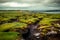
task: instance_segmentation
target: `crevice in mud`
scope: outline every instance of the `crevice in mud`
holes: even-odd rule
[[[39,18],[35,23],[31,24],[29,24],[27,30],[29,31],[26,33],[22,34],[22,37],[26,40],[34,40],[31,38],[35,36],[32,36],[34,33],[32,33],[32,30],[35,32],[35,28],[36,30],[39,25],[38,24],[42,19],[43,18]],[[39,33],[39,32],[38,31],[38,33]]]
[[[2,31],[4,32],[9,32],[11,30],[8,29],[6,30]]]
[[[27,32],[22,34],[23,38],[26,40],[27,40],[30,34],[30,29],[26,29],[29,30]]]

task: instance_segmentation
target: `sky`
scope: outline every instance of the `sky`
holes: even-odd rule
[[[0,0],[0,10],[60,10],[60,0]]]

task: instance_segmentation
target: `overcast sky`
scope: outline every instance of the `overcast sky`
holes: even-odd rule
[[[53,10],[57,9],[60,10],[60,0],[0,0],[0,10],[4,9],[8,9],[6,10],[10,9],[23,9],[26,10],[24,9],[29,10]],[[11,8],[11,7],[12,7],[13,8]]]

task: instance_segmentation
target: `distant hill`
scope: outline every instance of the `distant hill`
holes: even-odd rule
[[[41,12],[60,12],[60,10],[31,10],[29,11]]]

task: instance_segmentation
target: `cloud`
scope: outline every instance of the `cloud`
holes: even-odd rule
[[[2,3],[0,4],[1,6],[10,7],[26,7],[35,6],[37,4],[35,4],[23,3],[11,2],[5,2],[7,3]]]
[[[18,2],[29,3],[37,3],[35,2],[39,3],[42,1],[40,0],[0,0],[0,2]]]
[[[52,6],[50,5],[56,6],[54,5],[58,6],[57,5],[59,6],[60,4],[60,0],[0,0],[0,4],[2,2],[6,3],[7,2],[13,2],[24,3],[28,3],[26,4],[31,3],[39,4],[37,3],[41,4],[48,5]]]
[[[28,10],[47,10],[47,9],[52,9],[53,10],[53,9],[60,9],[60,6],[59,6],[60,5],[60,1],[59,0],[0,0],[0,7],[3,7],[4,8],[4,7],[8,7],[9,10],[9,7],[20,7],[16,9],[28,9]],[[6,9],[6,8],[5,8]],[[11,9],[11,8],[10,9]],[[12,9],[13,9],[13,8]]]
[[[60,8],[60,0],[44,0],[40,2],[46,6],[55,6],[53,7],[57,6],[55,7],[59,6]]]

